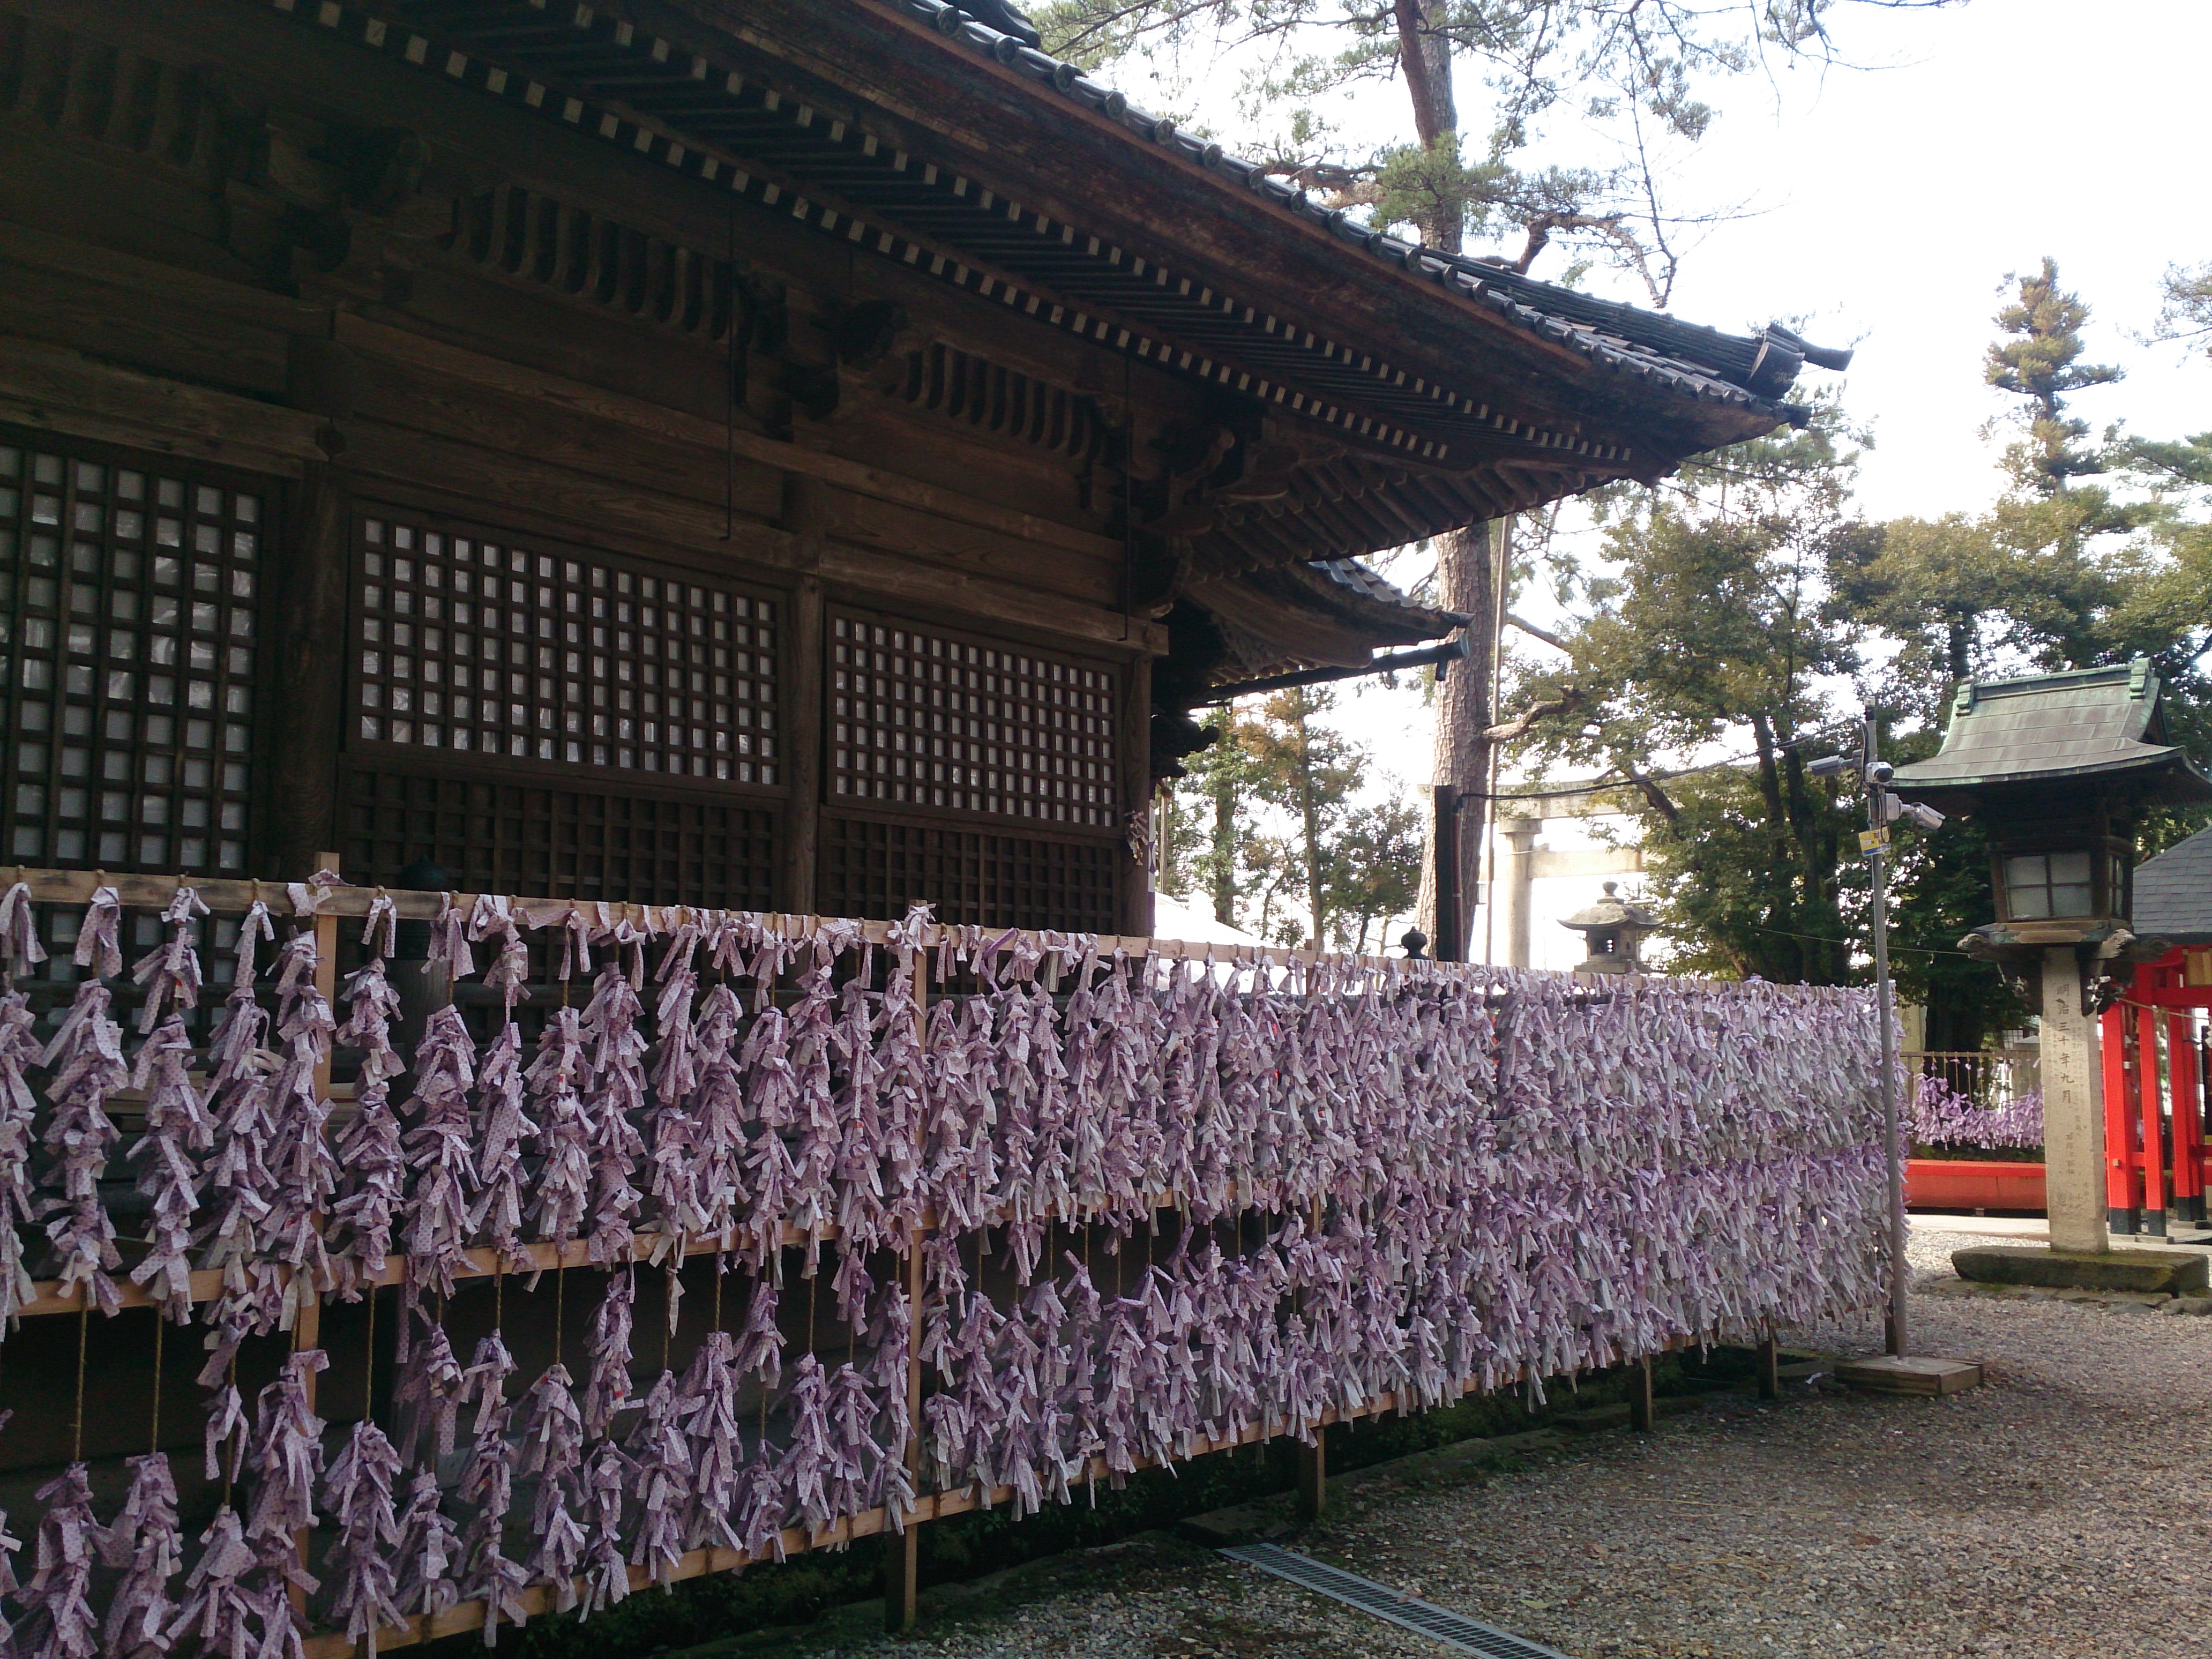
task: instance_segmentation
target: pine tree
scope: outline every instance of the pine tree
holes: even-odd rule
[[[1995,317],[2008,337],[1990,347],[1984,370],[1988,385],[2029,400],[2027,440],[2008,453],[2008,466],[2021,487],[2044,497],[2064,492],[2069,478],[2100,473],[2105,466],[2094,452],[2082,446],[2090,425],[2066,413],[2066,398],[2075,392],[2117,383],[2124,374],[2118,367],[2081,362],[2085,346],[2081,332],[2091,313],[2076,295],[2061,289],[2056,261],[2045,255],[2037,273],[2006,278],[2016,286],[2016,297]]]

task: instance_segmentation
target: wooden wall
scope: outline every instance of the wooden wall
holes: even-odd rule
[[[814,910],[834,854],[840,894],[855,892],[852,860],[878,856],[875,895],[969,903],[976,920],[1146,931],[1150,907],[1122,826],[1144,805],[1150,668],[1162,630],[1127,614],[1121,503],[1133,468],[1141,490],[1195,394],[1168,380],[901,270],[863,265],[832,240],[580,137],[568,138],[252,7],[187,0],[0,0],[0,435],[20,451],[264,481],[272,509],[259,587],[250,874],[297,877],[320,848],[356,848],[374,879],[404,849],[461,846],[493,876],[583,893],[617,878],[654,887],[605,896],[696,897],[705,860],[726,902]],[[551,756],[370,744],[362,737],[363,523],[373,517],[554,558],[757,598],[775,611],[773,781],[591,765]],[[829,617],[855,608],[1111,676],[1118,775],[1112,823],[1078,824],[908,803],[859,809],[830,793],[823,646]],[[559,639],[526,667],[532,708],[564,706]],[[903,887],[957,866],[970,900]],[[929,860],[884,850],[885,837],[938,848]]]

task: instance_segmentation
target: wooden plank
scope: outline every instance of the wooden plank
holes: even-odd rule
[[[744,459],[814,477],[853,491],[1039,544],[1118,560],[1121,545],[1113,539],[970,498],[938,484],[909,478],[812,448],[738,431],[732,435],[721,423],[443,343],[405,330],[341,313],[335,320],[335,337],[342,343],[460,380],[471,380],[714,451],[719,456],[727,444]]]
[[[866,594],[906,601],[952,613],[988,617],[1048,634],[1163,655],[1168,650],[1167,632],[1163,625],[1039,593],[1033,590],[942,566],[918,567],[907,560],[834,542],[823,551],[818,571],[824,580],[843,583]]]
[[[0,262],[0,313],[9,317],[13,331],[64,350],[82,351],[96,361],[130,368],[158,377],[178,377],[193,385],[225,388],[234,394],[279,398],[285,387],[287,337],[264,326],[248,326],[163,295],[124,289],[66,273]]]
[[[719,537],[725,506],[742,518],[765,522],[775,517],[781,501],[783,472],[745,456],[728,469],[719,442],[713,450],[652,428],[611,422],[603,416],[479,380],[463,380],[368,352],[356,350],[355,413],[386,425],[612,481],[627,489],[662,494],[714,509]]]
[[[368,495],[369,479],[388,479],[403,485],[431,485],[456,495],[518,505],[539,518],[559,520],[566,538],[589,544],[597,528],[671,544],[691,553],[716,547],[729,550],[732,557],[771,569],[791,568],[790,538],[762,520],[739,519],[735,539],[725,540],[726,519],[720,495],[709,501],[585,473],[541,460],[533,455],[463,443],[362,418],[348,422],[345,459],[358,495]]]
[[[324,422],[317,416],[92,361],[73,351],[11,334],[0,334],[0,421],[251,470],[299,477],[305,463],[325,459],[314,439]]]
[[[1012,532],[976,526],[935,511],[878,499],[860,492],[841,489],[830,493],[824,533],[840,543],[913,561],[926,562],[1044,594],[1061,596],[1099,610],[1115,609],[1121,580],[1119,548],[1109,556],[1092,550],[1076,550],[1021,537]]]
[[[329,308],[278,294],[246,279],[244,268],[226,258],[236,274],[225,276],[179,265],[171,258],[143,256],[24,223],[0,221],[0,259],[59,273],[84,284],[103,284],[131,294],[160,297],[234,325],[295,337],[326,334],[330,325]]]
[[[1929,1357],[1886,1355],[1842,1363],[1838,1368],[1837,1378],[1850,1387],[1869,1392],[1926,1397],[1944,1397],[1978,1387],[1985,1378],[1979,1363]]]

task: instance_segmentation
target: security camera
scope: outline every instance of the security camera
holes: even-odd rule
[[[1945,816],[1936,809],[1923,803],[1912,802],[1902,804],[1902,813],[1905,819],[1923,831],[1932,831],[1941,827],[1945,821]]]
[[[1887,762],[1876,761],[1870,763],[1866,769],[1867,779],[1870,785],[1880,786],[1887,784],[1893,775],[1893,767]]]
[[[1842,756],[1828,756],[1814,759],[1805,766],[1808,775],[1817,778],[1828,778],[1840,775],[1845,770],[1846,762]]]

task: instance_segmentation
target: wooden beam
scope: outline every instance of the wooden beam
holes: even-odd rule
[[[744,459],[822,479],[848,489],[1039,544],[1118,562],[1122,550],[1116,539],[969,497],[937,483],[909,478],[811,447],[770,439],[638,399],[454,347],[404,330],[340,313],[336,323],[337,338],[360,349],[412,364],[418,368],[512,392],[710,450],[719,458],[726,447]]]
[[[315,416],[235,395],[98,362],[71,350],[13,335],[0,335],[0,422],[268,473],[299,477],[307,464],[326,459],[314,438],[324,422]]]

